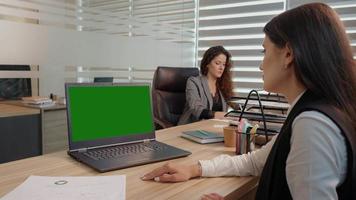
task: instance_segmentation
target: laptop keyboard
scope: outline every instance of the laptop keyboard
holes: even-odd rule
[[[89,150],[83,154],[96,160],[98,160],[113,159],[134,154],[138,154],[148,152],[156,151],[160,151],[166,149],[167,147],[161,143],[151,142],[147,142],[149,143],[141,143],[124,145],[109,147],[97,149]]]

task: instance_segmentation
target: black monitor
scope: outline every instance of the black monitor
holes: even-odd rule
[[[94,83],[103,82],[109,83],[107,82],[112,83],[113,81],[113,77],[94,77]]]
[[[32,95],[31,84],[31,78],[0,78],[0,100],[15,99],[20,99],[21,97],[30,96]],[[0,65],[0,71],[29,71],[31,70],[29,65]]]

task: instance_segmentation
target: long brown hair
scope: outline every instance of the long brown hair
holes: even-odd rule
[[[342,110],[350,119],[353,123],[353,127],[356,129],[356,67],[351,47],[344,26],[335,11],[327,5],[322,3],[312,3],[300,6],[285,12],[272,19],[263,29],[266,34],[275,45],[281,48],[288,44],[292,48],[294,55],[294,68],[297,79],[301,82],[314,94]]]
[[[208,68],[207,66],[215,57],[221,55],[219,54],[224,54],[226,57],[225,69],[221,77],[217,79],[217,86],[226,100],[232,99],[231,98],[233,94],[233,86],[231,76],[231,71],[230,71],[232,66],[231,55],[224,47],[220,46],[214,46],[212,47],[211,47],[205,52],[201,62],[200,67],[201,74],[206,76],[208,72]]]

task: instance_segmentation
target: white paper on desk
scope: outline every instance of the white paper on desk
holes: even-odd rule
[[[64,200],[62,199],[69,200],[125,200],[126,175],[121,175],[119,176],[106,176],[74,177],[56,177],[34,176],[30,176],[25,182],[3,197],[1,200]],[[63,184],[64,182],[68,183]]]

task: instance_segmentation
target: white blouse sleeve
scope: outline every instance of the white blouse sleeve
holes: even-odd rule
[[[237,156],[221,155],[216,157],[211,160],[201,160],[199,161],[202,167],[202,176],[205,177],[230,176],[247,176],[251,175],[256,176],[260,175],[268,155],[275,141],[276,137],[273,137],[267,144],[260,149],[249,153]]]
[[[294,121],[292,126],[291,147],[286,164],[286,176],[288,185],[293,199],[301,199],[305,200],[312,199],[337,199],[336,187],[345,179],[347,171],[347,155],[345,139],[340,133],[339,129],[327,116],[315,111],[308,111],[300,114]],[[260,175],[267,158],[276,138],[276,135],[269,143],[260,149],[244,155],[236,156],[221,155],[210,160],[203,160],[199,161],[202,167],[202,177],[230,176],[237,176]]]
[[[307,200],[311,199],[316,200],[321,199],[325,200],[330,199],[337,199],[336,187],[344,180],[347,170],[347,156],[345,140],[341,134],[339,129],[334,122],[323,114],[315,111],[308,111],[302,113],[294,120],[292,128],[291,147],[287,160],[286,169],[287,182],[293,199]]]

